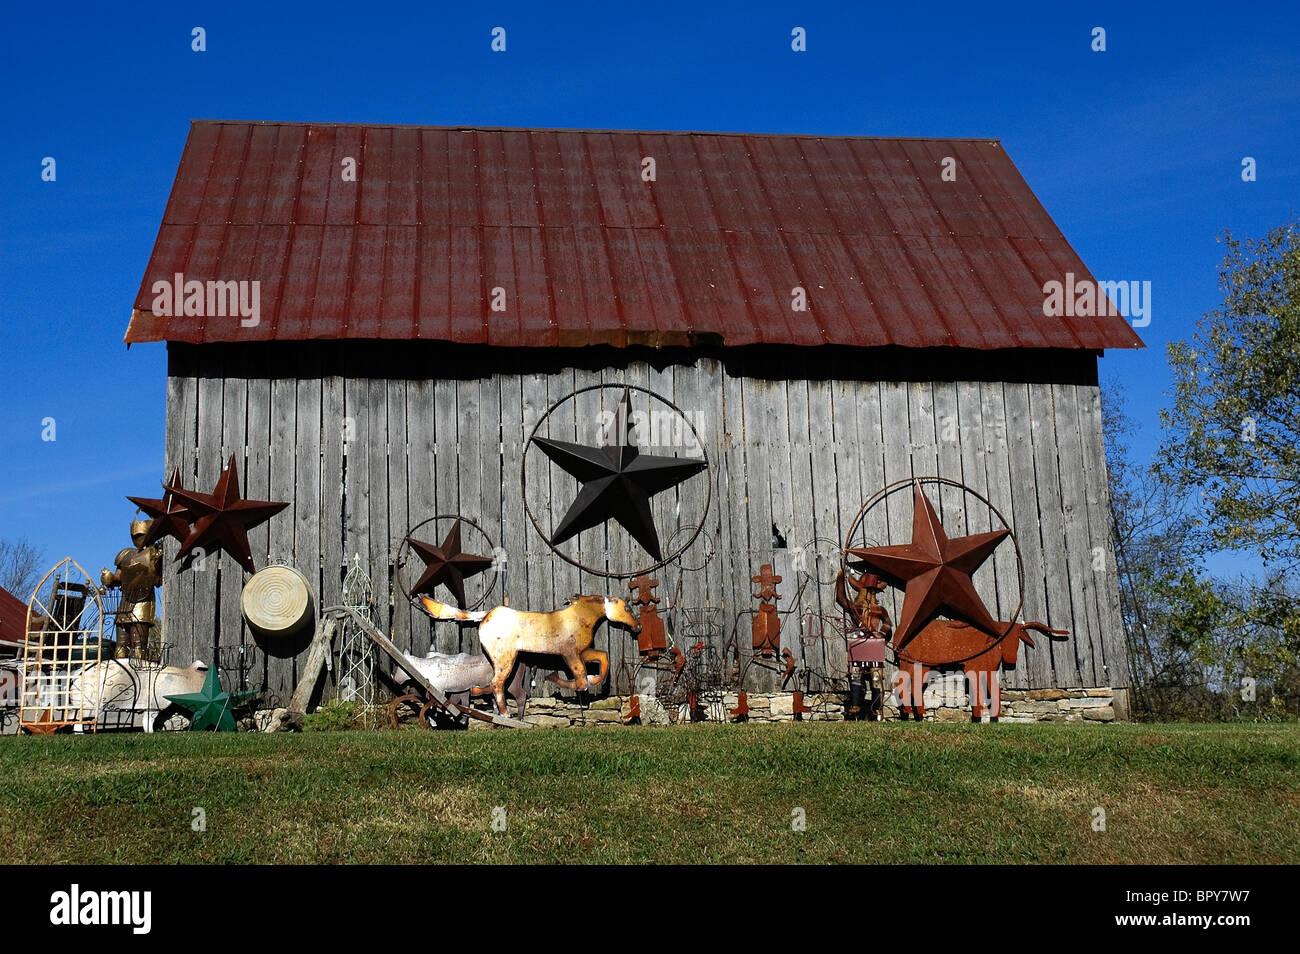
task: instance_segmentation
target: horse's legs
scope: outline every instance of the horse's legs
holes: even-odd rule
[[[546,679],[559,687],[572,690],[576,690],[579,688],[576,679],[576,673],[574,679],[570,680],[562,678],[557,671],[553,671],[547,675]]]
[[[575,648],[570,648],[563,656],[564,661],[574,675],[573,688],[579,691],[587,690],[588,682],[584,663]]]
[[[515,702],[517,717],[522,719],[525,714],[528,689],[527,667],[523,661],[519,661],[515,668],[515,673],[509,684],[509,692]]]
[[[585,662],[596,661],[599,665],[599,675],[589,680],[587,688],[591,690],[603,684],[609,672],[609,662],[608,653],[590,648],[580,653],[580,658],[583,662],[585,671]]]
[[[492,690],[500,715],[509,715],[505,701],[504,688],[515,666],[517,650],[502,648],[499,658],[489,657],[493,661],[494,673],[491,685]]]

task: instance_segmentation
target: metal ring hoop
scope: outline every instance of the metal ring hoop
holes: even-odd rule
[[[838,549],[838,544],[834,539],[820,536],[815,536],[802,548],[806,559],[811,559],[815,567],[817,544],[829,544],[830,548]],[[821,579],[813,569],[805,569],[801,571],[819,585],[829,585],[835,583],[835,577],[825,580]]]
[[[713,537],[707,530],[702,530],[702,524],[693,528],[688,525],[677,528],[668,538],[669,546],[681,533],[694,530],[693,536],[698,534],[704,555],[703,561],[696,566],[689,566],[679,559],[688,547],[681,547],[673,551],[674,556],[665,560],[665,564],[678,559],[677,570],[682,571],[696,572],[704,569],[712,560],[716,554],[716,543]]]

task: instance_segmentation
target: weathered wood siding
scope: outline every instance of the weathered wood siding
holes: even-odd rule
[[[433,622],[406,604],[393,585],[392,564],[407,528],[435,514],[460,513],[477,521],[507,552],[507,568],[490,601],[537,609],[552,608],[574,591],[628,595],[625,582],[594,577],[554,557],[528,521],[520,486],[521,455],[533,426],[554,402],[585,385],[632,383],[655,390],[691,414],[711,463],[712,503],[705,526],[718,552],[702,571],[659,570],[661,611],[708,606],[747,648],[753,575],[769,561],[782,576],[783,641],[817,668],[842,669],[843,646],[814,638],[817,614],[836,615],[831,585],[805,584],[797,608],[789,602],[801,587],[796,546],[841,544],[864,498],[901,477],[938,475],[963,482],[991,500],[1020,538],[1025,570],[1023,617],[1071,630],[1070,640],[1025,648],[1006,685],[1031,688],[1127,685],[1126,663],[1107,525],[1107,488],[1095,356],[1060,354],[1039,359],[973,355],[924,363],[903,353],[700,351],[665,354],[607,349],[603,354],[445,349],[421,343],[321,344],[250,347],[170,347],[165,470],[179,466],[185,486],[209,491],[228,457],[235,454],[247,496],[290,501],[293,507],[250,534],[256,563],[290,562],[316,583],[322,604],[339,601],[346,562],[357,552],[371,571],[381,621],[401,647],[452,652],[477,648],[473,628]],[[242,570],[224,553],[179,573],[171,563],[164,582],[165,628],[178,657],[211,658],[215,646],[252,642],[239,614]],[[575,481],[530,453],[527,502],[545,525],[562,514],[576,489]],[[1004,544],[979,578],[982,594],[999,619],[1014,611],[1019,591],[1015,552]],[[930,495],[951,536],[998,528],[985,507],[954,489],[930,487]],[[655,499],[655,516],[664,546],[679,525],[693,523],[700,478]],[[875,511],[864,536],[904,543],[910,536],[911,494],[904,488]],[[602,396],[591,391],[549,424],[549,437],[592,442]],[[595,528],[577,538],[585,561],[628,565],[634,546],[620,529]],[[292,689],[298,659],[270,657],[267,684],[285,699]],[[635,649],[629,633],[601,628],[615,674]],[[773,527],[787,545],[774,548]]]

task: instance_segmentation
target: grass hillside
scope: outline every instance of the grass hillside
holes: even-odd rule
[[[9,863],[525,862],[1108,863],[1300,863],[1300,726],[966,725],[804,724],[465,732],[381,731],[266,735],[160,734],[5,738],[0,740],[0,852]],[[1096,808],[1105,810],[1105,832],[1093,829]],[[791,830],[801,808],[807,830]],[[207,830],[195,831],[200,808]]]

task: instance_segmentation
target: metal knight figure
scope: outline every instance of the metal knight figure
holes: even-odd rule
[[[116,615],[117,655],[144,659],[148,653],[150,633],[157,623],[155,588],[162,584],[162,544],[143,545],[152,521],[136,519],[131,522],[130,533],[134,546],[121,550],[114,559],[116,570],[102,569],[101,582],[106,588],[121,587],[122,595]]]

